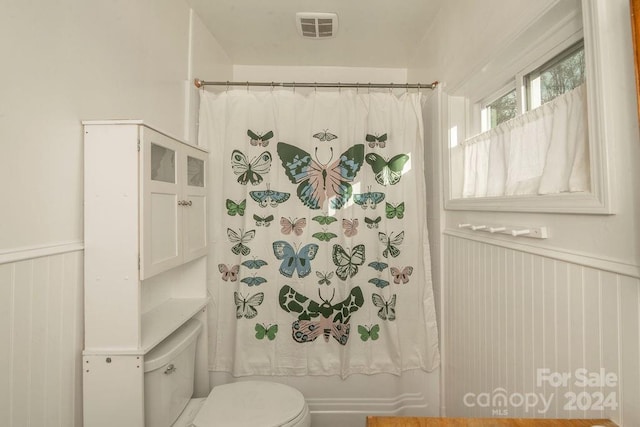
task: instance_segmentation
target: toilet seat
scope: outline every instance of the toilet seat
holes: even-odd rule
[[[302,394],[297,390],[291,387],[277,383],[258,381],[243,381],[214,387],[193,422],[194,427],[212,427],[216,426],[235,427],[292,427],[297,425],[309,416],[309,410]]]

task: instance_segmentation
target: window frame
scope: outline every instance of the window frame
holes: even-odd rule
[[[614,214],[610,167],[612,131],[606,125],[615,110],[607,93],[616,80],[616,69],[606,61],[606,49],[611,48],[606,29],[614,23],[606,3],[581,0],[582,13],[566,18],[566,22],[562,22],[553,26],[542,40],[539,36],[531,40],[541,40],[541,46],[535,46],[525,59],[519,58],[520,62],[526,61],[527,65],[515,74],[516,94],[523,109],[524,75],[538,68],[582,38],[584,42],[588,99],[588,126],[590,161],[591,193],[566,193],[542,195],[468,198],[453,198],[451,183],[460,181],[460,177],[452,177],[451,158],[460,156],[449,151],[460,149],[460,142],[478,133],[480,127],[479,118],[480,102],[463,96],[443,96],[443,130],[442,155],[444,190],[444,207],[448,210],[492,211],[501,212],[533,212],[599,214]],[[485,88],[491,86],[484,75],[474,80],[472,75],[471,82]],[[450,128],[463,126],[466,132],[457,132],[458,141],[451,141]],[[465,105],[466,113],[455,112],[455,106]],[[580,24],[580,30],[576,32],[574,20]],[[461,115],[465,120],[455,122]],[[517,40],[521,46],[523,40]],[[562,2],[556,1],[555,6]]]

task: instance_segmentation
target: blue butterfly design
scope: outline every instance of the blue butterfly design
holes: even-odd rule
[[[368,263],[368,266],[371,267],[380,272],[387,268],[388,266],[388,264],[383,262],[376,261]]]
[[[270,189],[268,186],[266,190],[252,191],[249,192],[250,197],[260,205],[260,207],[265,208],[268,206],[275,207],[279,204],[284,202],[288,200],[290,196],[290,193],[276,191]]]
[[[287,241],[275,241],[273,244],[273,248],[274,254],[278,260],[283,260],[279,269],[280,273],[286,277],[291,278],[293,274],[295,270],[300,278],[306,277],[311,271],[310,261],[314,259],[318,250],[319,246],[313,243],[304,246],[297,252]]]
[[[373,284],[377,287],[379,288],[383,288],[389,285],[389,281],[383,279],[377,278],[373,278],[369,280],[368,281],[368,282]]]
[[[258,286],[262,284],[267,282],[266,278],[253,276],[254,277],[246,277],[242,279],[241,278],[241,282],[246,284],[249,286]]]
[[[351,183],[355,180],[356,175],[364,163],[364,144],[356,144],[341,154],[337,160],[330,164],[331,160],[325,164],[321,163],[317,158],[317,148],[315,161],[311,155],[305,151],[295,146],[280,142],[277,146],[277,151],[286,175],[293,184],[298,184],[297,195],[304,205],[312,209],[320,209],[324,207],[325,202],[329,201],[332,209],[339,209],[347,203],[353,191]],[[331,157],[333,157],[333,149],[331,148]]]
[[[370,208],[371,209],[375,209],[378,203],[382,202],[385,198],[385,194],[381,192],[372,192],[369,187],[368,192],[359,194],[354,194],[353,197],[354,203],[361,206],[364,209]]]
[[[265,261],[260,259],[254,259],[252,260],[247,260],[241,263],[241,265],[250,269],[258,269],[269,264]]]

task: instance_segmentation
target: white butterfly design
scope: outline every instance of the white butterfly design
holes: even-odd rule
[[[243,317],[249,319],[254,318],[258,313],[255,307],[261,305],[264,299],[264,293],[262,292],[256,294],[250,297],[249,296],[245,297],[237,293],[239,292],[234,292],[234,302],[236,306],[236,318],[239,319]]]
[[[379,318],[383,320],[387,320],[392,321],[396,319],[395,309],[396,301],[396,294],[393,294],[391,298],[387,301],[380,294],[372,293],[372,301],[374,305],[380,309],[377,314]]]
[[[244,256],[250,255],[251,249],[244,244],[252,240],[255,236],[255,230],[251,230],[244,233],[242,229],[240,229],[236,232],[235,230],[228,228],[227,230],[227,234],[229,241],[236,244],[231,248],[232,253],[236,255],[242,254]]]

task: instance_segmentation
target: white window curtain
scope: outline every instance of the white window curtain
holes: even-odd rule
[[[586,89],[583,85],[534,110],[503,123],[491,130],[469,139],[463,143],[465,155],[463,197],[467,198],[521,195],[537,195],[567,192],[590,192],[590,183],[586,99]]]

